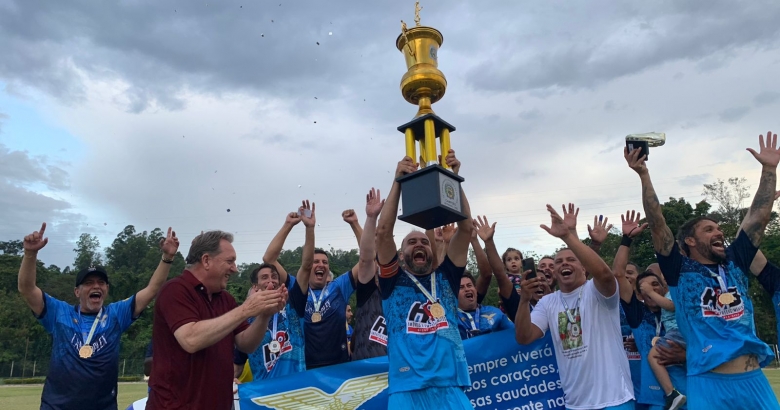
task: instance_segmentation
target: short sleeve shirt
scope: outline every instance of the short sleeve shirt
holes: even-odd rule
[[[353,360],[360,360],[387,355],[387,329],[382,307],[382,296],[373,280],[366,284],[358,283],[356,292],[357,296],[357,308],[352,345]]]
[[[757,250],[745,232],[741,232],[737,238],[726,250],[727,260],[720,266],[706,266],[681,254],[676,243],[668,256],[656,255],[661,269],[669,286],[676,310],[677,325],[687,344],[687,359],[688,375],[693,376],[708,372],[720,365],[743,355],[756,354],[761,366],[766,366],[774,357],[771,348],[756,336],[753,315],[754,311],[753,304],[748,292],[748,278],[744,272],[748,272]],[[728,292],[732,294],[734,301],[726,305],[722,304],[719,299],[722,291],[716,275],[725,274],[725,280]]]
[[[210,300],[205,287],[191,272],[185,270],[181,276],[169,280],[163,287],[158,295],[154,310],[153,341],[155,351],[150,382],[151,390],[147,404],[147,410],[192,410],[229,409],[232,404],[233,357],[234,337],[248,328],[248,324],[244,322],[240,324],[229,334],[214,344],[192,354],[185,351],[175,338],[174,332],[184,325],[195,322],[217,318],[237,307],[235,300],[228,292],[224,291],[212,294]]]
[[[430,311],[432,303],[400,267],[397,256],[387,265],[380,266],[379,279],[388,334],[389,394],[422,389],[430,387],[466,387],[470,385],[465,353],[457,327],[457,296],[464,267],[456,267],[447,256],[435,271],[428,275],[415,277],[430,294],[432,281],[436,281],[437,292],[435,296],[445,311],[445,318],[435,318]]]
[[[93,351],[91,358],[84,359],[79,356],[79,349],[83,346],[95,322],[97,315],[82,314],[78,305],[72,306],[43,292],[44,309],[38,319],[45,329],[52,336],[52,351],[49,369],[41,398],[41,409],[82,408],[94,408],[109,409],[118,407],[116,401],[120,343],[121,335],[134,320],[135,296],[103,307],[98,324],[90,341]]]
[[[349,361],[349,353],[347,345],[346,325],[346,307],[354,290],[352,272],[348,271],[334,280],[323,289],[317,290],[309,289],[305,296],[297,281],[290,293],[293,307],[304,320],[305,351],[306,363],[308,369],[343,363]],[[315,311],[315,305],[314,300],[321,298],[320,312],[321,320],[315,324],[312,320],[312,315]]]

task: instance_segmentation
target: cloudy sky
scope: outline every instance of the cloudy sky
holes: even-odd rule
[[[406,64],[394,44],[402,19],[413,25],[413,1],[312,1],[204,0],[111,2],[0,0],[0,240],[19,239],[48,220],[50,243],[40,256],[46,263],[72,264],[75,241],[82,231],[97,235],[105,247],[129,223],[141,231],[174,226],[184,245],[203,228],[235,231],[239,262],[259,261],[271,237],[304,197],[317,203],[317,246],[351,248],[357,244],[339,214],[346,208],[359,208],[362,222],[365,193],[374,185],[387,193],[397,161],[403,156],[403,136],[394,129],[412,118],[417,109],[403,100],[398,85]],[[653,150],[649,164],[660,196],[701,200],[702,183],[743,175],[755,188],[760,167],[744,148],[757,146],[758,134],[780,130],[780,24],[780,4],[776,1],[547,1],[543,2],[424,0],[421,23],[440,29],[445,39],[439,53],[439,67],[448,78],[447,94],[433,109],[458,128],[451,141],[463,163],[464,184],[474,211],[498,222],[497,245],[547,253],[560,244],[537,227],[549,221],[543,205],[572,201],[581,206],[580,233],[595,213],[619,221],[621,211],[641,208],[639,181],[621,157],[626,133],[666,131],[667,145]],[[302,244],[301,227],[291,235],[288,248]],[[410,227],[398,224],[399,235]]]

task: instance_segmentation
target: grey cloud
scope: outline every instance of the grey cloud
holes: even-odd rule
[[[0,179],[12,184],[26,186],[38,183],[44,184],[49,188],[55,190],[65,190],[69,188],[68,181],[68,175],[66,171],[59,167],[49,164],[45,157],[31,157],[26,152],[16,151],[12,151],[0,144]]]
[[[727,109],[719,113],[719,117],[721,121],[726,122],[735,122],[743,118],[751,109],[750,107],[744,106],[736,107]]]
[[[711,174],[707,173],[703,174],[688,175],[682,178],[679,181],[680,184],[684,186],[695,186],[700,187],[706,182],[712,178]]]
[[[753,100],[754,105],[758,107],[770,105],[776,102],[780,99],[780,93],[772,91],[765,91],[756,95]]]

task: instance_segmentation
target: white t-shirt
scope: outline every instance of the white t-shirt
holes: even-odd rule
[[[604,297],[596,288],[592,280],[588,280],[584,285],[570,293],[563,293],[559,290],[542,298],[531,313],[531,320],[544,334],[549,329],[553,334],[553,341],[567,408],[574,409],[593,409],[620,405],[634,398],[629,366],[622,343],[619,308],[619,294],[618,290],[610,297]],[[570,309],[567,314],[563,300]]]

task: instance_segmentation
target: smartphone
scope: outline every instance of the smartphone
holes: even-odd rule
[[[649,159],[649,145],[647,141],[635,140],[626,140],[626,146],[628,149],[629,153],[635,149],[641,149],[640,155],[639,157],[645,156],[646,160]]]
[[[522,271],[524,272],[529,270],[531,271],[525,279],[528,280],[534,278],[536,278],[537,274],[535,266],[535,262],[533,258],[527,258],[522,260]]]

